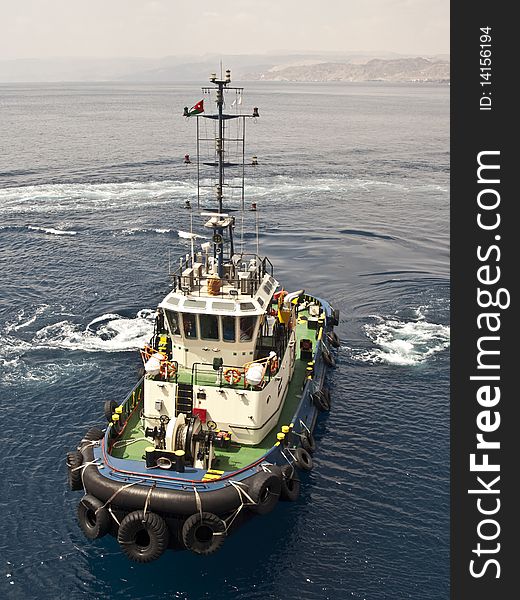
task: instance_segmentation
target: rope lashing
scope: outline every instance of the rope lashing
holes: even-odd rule
[[[116,498],[118,494],[124,490],[129,488],[137,484],[143,483],[147,480],[146,479],[143,479],[132,482],[123,486],[114,492],[106,502],[100,507],[96,510],[96,514],[99,510],[101,510],[105,508]]]
[[[147,494],[143,512],[143,524],[144,524],[149,506],[150,501],[152,493],[154,490],[156,486],[156,482],[154,481]]]

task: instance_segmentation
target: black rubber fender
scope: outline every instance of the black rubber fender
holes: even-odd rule
[[[311,471],[313,467],[313,461],[312,457],[306,449],[299,447],[294,451],[295,461],[295,465],[299,468],[305,471]]]
[[[334,331],[331,331],[326,334],[327,339],[332,347],[335,348],[339,348],[340,346],[340,340],[338,336]]]
[[[112,423],[112,416],[114,412],[116,407],[118,406],[116,401],[112,400],[106,400],[104,404],[104,410],[103,408],[104,415],[108,423]]]
[[[137,510],[127,514],[123,519],[120,524],[117,536],[117,540],[123,552],[130,560],[140,563],[147,563],[157,559],[162,555],[168,546],[169,542],[169,531],[164,519],[160,516],[152,512],[148,512],[145,514],[143,510]]]
[[[109,531],[110,525],[110,515],[107,509],[102,507],[104,503],[94,496],[90,494],[86,494],[81,500],[78,505],[77,514],[80,527],[87,538],[93,540],[104,536]]]
[[[307,431],[304,431],[301,436],[301,447],[308,451],[312,455],[316,449],[316,444],[313,434]]]
[[[300,493],[300,480],[296,470],[293,465],[286,464],[282,469],[281,492],[280,496],[282,500],[291,501],[296,501]]]
[[[266,514],[272,511],[276,505],[280,496],[281,490],[281,474],[277,473],[273,470],[272,472],[262,471],[255,475],[249,483],[249,489],[248,493],[255,502],[253,505],[248,505],[249,510],[257,514]]]
[[[221,548],[225,540],[226,534],[226,525],[222,519],[213,513],[205,512],[199,512],[190,516],[185,522],[182,528],[181,536],[184,544],[187,549],[199,555],[207,555],[212,554]]]
[[[330,393],[324,389],[322,390],[318,390],[311,395],[312,402],[320,412],[325,412],[330,410]]]
[[[83,457],[80,451],[76,450],[67,453],[66,458],[68,485],[71,491],[83,490],[82,476],[81,478],[82,469],[80,468],[83,463]]]
[[[131,511],[143,506],[149,497],[149,507],[151,511],[161,514],[172,514],[186,517],[198,512],[199,508],[195,494],[192,490],[174,490],[163,488],[155,488],[153,493],[149,496],[150,486],[136,484],[119,492],[118,491],[129,482],[120,482],[104,477],[96,466],[88,464],[83,471],[83,481],[86,491],[105,502],[118,492],[113,504],[122,510]],[[200,499],[203,511],[219,514],[229,513],[237,509],[242,503],[242,499],[237,490],[232,484],[221,488],[209,491],[200,491]],[[86,443],[81,446],[81,448],[85,464],[94,460],[93,447]],[[243,484],[249,486],[253,476],[242,480]]]
[[[97,441],[103,438],[104,436],[104,431],[101,429],[97,427],[91,427],[84,436],[83,438],[84,440],[93,441]]]
[[[333,368],[336,366],[336,362],[334,358],[327,348],[323,347],[322,352],[322,356],[324,361],[329,367]]]

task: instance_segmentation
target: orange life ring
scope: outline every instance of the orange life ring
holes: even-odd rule
[[[235,385],[239,383],[241,379],[242,374],[240,370],[233,368],[229,368],[224,371],[223,376],[224,374],[224,379],[229,383],[233,385]]]
[[[148,345],[145,345],[140,351],[142,356],[143,362],[145,362],[150,359],[153,355],[159,354],[162,358],[161,357],[161,362],[167,359],[167,357],[165,353],[157,351],[152,347]]]
[[[172,363],[166,360],[162,361],[161,362],[161,369],[163,369],[162,375],[166,378],[170,378],[174,376],[176,372],[176,366]]]

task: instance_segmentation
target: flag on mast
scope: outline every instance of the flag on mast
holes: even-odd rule
[[[184,113],[187,117],[196,115],[200,114],[205,111],[204,110],[204,101],[203,99],[198,102],[190,109],[188,111],[187,106],[184,110]]]

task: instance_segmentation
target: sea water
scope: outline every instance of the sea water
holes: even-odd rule
[[[155,306],[168,291],[168,262],[191,250],[177,232],[189,230],[191,213],[183,208],[187,199],[196,207],[196,165],[183,165],[184,153],[195,157],[195,122],[180,115],[202,97],[197,85],[80,84],[0,85],[0,371],[1,457],[0,597],[12,599],[198,598],[277,599],[441,599],[449,596],[449,156],[448,87],[436,85],[254,83],[246,86],[241,108],[259,106],[260,118],[247,123],[246,163],[256,154],[258,167],[246,166],[246,208],[255,201],[259,212],[237,213],[236,241],[244,251],[256,252],[256,217],[260,252],[272,258],[276,276],[288,290],[304,289],[327,299],[340,310],[338,366],[328,379],[333,401],[331,413],[318,422],[314,471],[303,477],[302,494],[296,503],[280,503],[273,513],[252,520],[227,541],[221,551],[208,558],[168,551],[155,564],[139,565],[127,561],[111,536],[90,543],[83,537],[74,516],[81,494],[67,491],[65,457],[91,425],[102,425],[103,402],[122,399],[135,383],[141,362],[136,349],[151,336]]]

